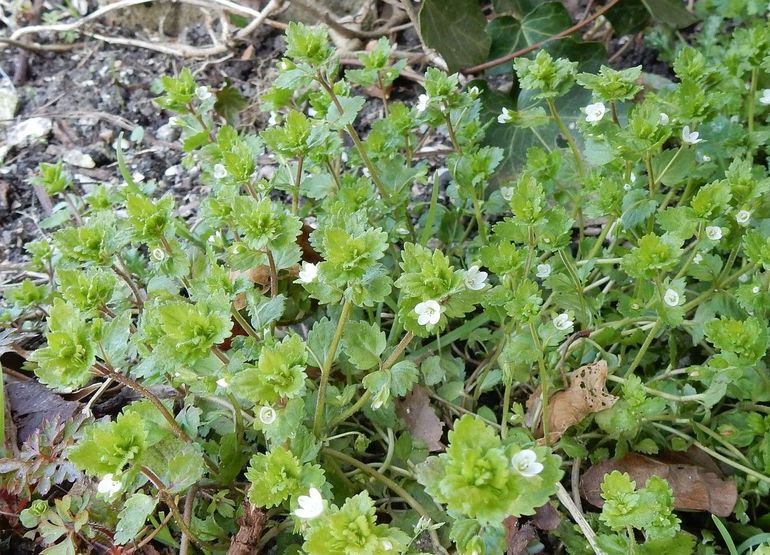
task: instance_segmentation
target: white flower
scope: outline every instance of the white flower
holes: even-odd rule
[[[174,126],[182,126],[182,122],[179,117],[173,116],[169,118],[168,123],[169,125]]]
[[[259,418],[263,425],[269,425],[276,421],[277,413],[272,407],[268,406],[262,406],[259,411]]]
[[[314,108],[310,107],[307,111],[308,116],[312,118],[317,116],[318,112]]]
[[[625,183],[623,187],[624,191],[628,192],[629,191],[630,191],[632,187],[630,183]]]
[[[480,90],[477,86],[472,86],[468,91],[471,97],[474,98],[478,97],[481,91]]]
[[[631,183],[635,183],[637,177],[634,172],[631,172],[629,178],[631,182]]]
[[[760,292],[760,288],[758,286],[754,286],[752,289],[752,293],[754,294],[758,294]]]
[[[511,200],[513,196],[514,190],[512,187],[501,187],[500,189],[500,193],[503,199],[507,201]]]
[[[151,252],[151,258],[157,262],[161,262],[166,259],[166,254],[164,250],[158,247],[158,248],[153,249]]]
[[[532,449],[525,449],[515,454],[511,459],[511,463],[515,471],[527,478],[536,476],[542,472],[544,468],[543,464],[537,461],[537,455]]]
[[[591,104],[587,105],[584,109],[586,122],[594,124],[598,122],[603,118],[606,113],[606,106],[601,102]]]
[[[421,113],[427,109],[430,99],[429,95],[425,94],[421,94],[418,98],[418,102],[416,106],[417,111]]]
[[[318,269],[317,265],[307,262],[303,262],[302,267],[298,275],[298,282],[302,284],[308,284],[314,281],[317,277],[318,273]]]
[[[439,322],[441,314],[441,306],[436,300],[427,300],[416,305],[414,309],[415,312],[418,316],[418,324],[422,326],[433,326]]]
[[[214,167],[213,176],[217,179],[221,180],[227,177],[228,173],[224,165],[222,164],[216,164]]]
[[[770,89],[764,89],[763,88],[761,97],[759,99],[760,104],[765,105],[770,105]]]
[[[216,381],[216,383],[217,385],[222,388],[226,388],[230,385],[229,384],[225,378],[221,378]]]
[[[543,264],[538,264],[536,268],[536,277],[544,279],[550,276],[552,269],[550,264],[545,263]]]
[[[670,119],[667,113],[661,112],[659,115],[659,120],[660,124],[665,125],[669,124]]]
[[[701,254],[699,253],[694,256],[693,261],[695,264],[699,264],[702,262],[703,258]]]
[[[386,539],[382,541],[382,546],[384,551],[391,551],[393,548],[393,543]]]
[[[738,281],[742,283],[746,283],[747,282],[751,279],[749,275],[747,274],[743,274],[738,277]]]
[[[201,86],[196,89],[195,94],[198,98],[199,100],[203,101],[209,99],[212,95],[207,86]]]
[[[718,226],[707,226],[705,229],[706,235],[710,240],[715,241],[719,241],[723,236],[721,228]]]
[[[663,297],[664,302],[669,306],[674,307],[678,306],[680,303],[680,297],[678,293],[669,287],[666,291]]]
[[[485,286],[488,273],[479,270],[479,267],[474,265],[466,271],[465,284],[467,288],[474,291],[483,289]]]
[[[735,221],[740,225],[746,225],[750,220],[751,216],[751,212],[747,210],[740,210],[735,217]]]
[[[699,137],[699,132],[695,131],[690,131],[689,126],[684,126],[682,130],[682,139],[685,143],[693,145],[703,141]]]
[[[274,111],[270,111],[270,115],[268,121],[268,126],[274,126],[278,125],[279,120],[278,117],[279,117],[278,112]]]
[[[498,123],[505,124],[510,122],[514,119],[513,118],[511,114],[507,107],[503,107],[501,112],[500,115],[498,115],[497,119]]]
[[[705,162],[709,162],[711,161],[711,157],[705,154],[702,157],[702,161]]]
[[[106,496],[111,496],[120,491],[121,487],[121,482],[114,480],[112,473],[107,473],[98,484],[97,489],[98,493],[108,495]]]
[[[566,313],[562,313],[553,318],[553,324],[558,330],[563,331],[567,330],[573,327],[574,321],[570,319],[569,315]]]
[[[319,490],[313,487],[310,487],[308,496],[299,496],[298,501],[299,508],[294,511],[294,515],[300,518],[309,520],[320,516],[324,509],[323,499]]]

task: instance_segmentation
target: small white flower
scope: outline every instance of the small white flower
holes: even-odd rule
[[[569,315],[566,313],[562,313],[553,318],[553,324],[558,330],[563,331],[568,330],[574,326],[574,321],[570,319]]]
[[[754,294],[758,294],[760,292],[760,288],[758,286],[754,286],[752,289],[752,293]]]
[[[584,109],[585,114],[585,121],[594,124],[600,121],[605,115],[607,110],[605,105],[601,102],[591,104],[587,105]]]
[[[213,175],[216,179],[220,180],[225,178],[228,174],[227,170],[223,164],[216,164],[214,167]]]
[[[682,139],[685,143],[693,145],[703,141],[699,137],[699,132],[695,131],[690,131],[690,126],[684,126],[682,130]]]
[[[623,187],[624,191],[628,192],[629,191],[630,191],[632,187],[630,183],[625,183]]]
[[[705,230],[707,238],[714,241],[719,241],[723,236],[721,228],[718,226],[707,226]]]
[[[382,546],[384,551],[391,551],[393,548],[393,543],[386,539],[382,541]]]
[[[182,122],[179,117],[173,116],[169,118],[168,123],[169,125],[174,126],[179,126],[183,123]]]
[[[323,499],[319,490],[313,487],[310,487],[308,496],[299,496],[298,501],[299,508],[294,511],[294,515],[302,519],[313,519],[321,515],[324,509],[324,504]]]
[[[221,378],[216,381],[216,383],[217,385],[222,388],[226,388],[230,385],[229,384],[225,378]]]
[[[270,115],[268,121],[268,126],[274,126],[278,125],[279,121],[278,112],[274,111],[270,111]]]
[[[480,271],[479,267],[474,265],[466,271],[465,284],[467,288],[474,291],[483,289],[485,287],[488,274],[487,272]]]
[[[509,110],[505,107],[503,107],[501,112],[498,116],[497,119],[498,123],[503,124],[509,123],[513,120],[513,116],[511,115]]]
[[[751,216],[751,212],[747,210],[740,210],[735,217],[736,222],[740,225],[746,225],[750,220]]]
[[[759,99],[760,104],[765,105],[770,105],[770,89],[764,89],[763,88],[761,97]]]
[[[204,101],[210,98],[212,95],[207,86],[201,86],[196,89],[195,94],[198,98],[199,100]]]
[[[307,262],[303,262],[300,270],[298,276],[298,282],[302,284],[308,284],[313,282],[317,277],[318,273],[318,269],[317,265]]]
[[[659,121],[661,125],[668,125],[670,119],[667,113],[661,112],[659,115]]]
[[[158,247],[159,248],[154,248],[151,252],[151,258],[157,262],[161,262],[166,259],[166,254],[164,250]]]
[[[418,324],[422,326],[433,326],[439,322],[441,315],[441,306],[436,300],[427,300],[416,305],[414,309],[415,312],[418,316]]]
[[[474,85],[470,88],[468,92],[472,98],[475,98],[479,96],[481,91],[478,87]]]
[[[310,107],[307,111],[308,116],[312,118],[317,116],[318,114],[317,110],[313,109],[315,108]]]
[[[664,302],[669,306],[674,307],[678,306],[680,303],[680,297],[678,293],[670,288],[666,290],[663,298]]]
[[[702,161],[705,162],[709,162],[711,161],[711,157],[705,154],[702,157]]]
[[[416,106],[417,111],[421,113],[425,111],[429,105],[430,99],[429,95],[425,94],[421,94],[418,98],[418,102]]]
[[[113,473],[107,473],[97,485],[97,489],[98,493],[106,495],[109,497],[120,491],[121,487],[121,482],[114,480]]]
[[[276,421],[277,413],[272,407],[268,406],[262,406],[259,411],[259,418],[263,425],[269,425]]]
[[[749,281],[751,279],[749,275],[747,274],[743,274],[738,277],[738,281],[741,283],[745,283]]]
[[[285,71],[289,69],[289,64],[284,60],[285,61],[281,61],[279,65],[280,69],[280,70]]]
[[[634,172],[631,172],[629,178],[631,183],[635,183],[637,178],[637,177]]]
[[[362,170],[362,174],[367,177],[370,177],[370,172],[368,168],[364,167]]]
[[[543,464],[537,461],[537,455],[532,449],[525,449],[515,454],[510,460],[514,470],[523,476],[528,478],[533,477],[541,473],[544,469]]]
[[[513,196],[514,190],[512,187],[501,187],[500,189],[500,193],[503,199],[507,201],[511,200]]]
[[[552,269],[551,265],[547,263],[542,264],[538,264],[536,268],[536,277],[544,279],[550,276]]]
[[[702,262],[703,258],[701,254],[699,253],[694,256],[693,261],[695,264],[699,264]]]

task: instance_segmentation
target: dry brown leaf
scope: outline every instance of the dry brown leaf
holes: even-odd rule
[[[544,505],[537,508],[534,516],[531,522],[538,529],[548,531],[556,529],[561,522],[561,515],[549,502]]]
[[[548,414],[550,442],[555,442],[570,427],[578,423],[591,413],[595,413],[611,407],[617,401],[617,397],[611,395],[604,390],[608,372],[606,360],[580,367],[570,374],[570,388],[556,393],[550,398]]]
[[[503,522],[506,529],[506,536],[507,544],[506,555],[520,555],[525,552],[527,547],[530,542],[538,537],[533,526],[528,523],[520,526],[517,518],[513,516],[508,516]]]
[[[737,501],[737,489],[733,480],[724,480],[717,474],[698,464],[685,464],[681,462],[667,462],[635,453],[631,453],[619,459],[603,461],[589,468],[580,479],[580,494],[591,504],[598,507],[604,506],[600,487],[605,475],[615,470],[627,473],[636,483],[638,487],[643,487],[649,478],[654,475],[666,480],[674,493],[674,508],[678,509],[710,512],[718,516],[726,517],[731,514]],[[681,454],[677,454],[676,460],[682,460]],[[691,462],[695,463],[697,458],[691,457]]]
[[[431,405],[427,391],[422,386],[415,386],[411,393],[397,404],[397,413],[406,423],[407,428],[413,437],[424,440],[430,452],[441,451],[445,448],[441,441],[444,424],[436,415]]]

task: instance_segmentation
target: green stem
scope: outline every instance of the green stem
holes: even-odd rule
[[[327,447],[321,448],[321,453],[327,456],[337,459],[354,467],[363,472],[372,478],[380,482],[400,497],[416,512],[422,517],[427,519],[431,519],[430,515],[424,507],[410,494],[404,488],[394,481],[354,458],[346,454]],[[441,543],[435,530],[428,530],[435,549],[442,553],[446,552]]]
[[[510,406],[511,393],[512,385],[512,379],[507,379],[505,385],[501,417],[501,437],[504,441],[507,436],[508,414]]]
[[[751,81],[749,94],[748,111],[748,130],[749,136],[753,133],[754,127],[754,111],[755,95],[757,86],[758,74],[758,70],[756,67],[752,69],[751,77]]]
[[[656,181],[654,175],[654,170],[653,170],[651,154],[648,151],[645,155],[645,163],[647,171],[648,177],[648,184],[650,197],[654,196],[656,189]]]
[[[447,125],[449,137],[454,149],[458,154],[462,155],[462,149],[457,139],[451,120],[451,115],[447,112],[443,115],[445,115],[445,120]]]
[[[582,157],[572,135],[559,115],[554,102],[552,98],[548,98],[547,101],[552,117],[568,143],[574,155],[578,172],[581,178],[584,177],[585,173]]]
[[[474,216],[477,223],[478,229],[483,243],[486,244],[487,240],[486,223],[482,215],[480,202],[474,189],[471,193],[471,198],[473,206],[474,212]]]
[[[684,146],[680,146],[676,153],[673,155],[671,159],[663,169],[659,175],[655,177],[654,185],[657,186],[673,164],[679,155],[684,149]]]
[[[294,188],[292,192],[292,212],[295,216],[298,213],[299,205],[300,188],[301,184],[302,174],[303,169],[304,157],[300,156],[297,161],[297,169],[295,179],[295,184]]]
[[[350,407],[340,415],[332,420],[329,427],[332,429],[346,420],[363,408],[371,397],[372,394],[370,390],[365,390],[359,399]],[[411,341],[414,336],[413,332],[408,331],[386,360],[382,363],[381,370],[389,370],[395,363]]]
[[[549,387],[549,378],[546,369],[543,354],[543,348],[539,338],[535,324],[531,321],[529,324],[529,328],[538,357],[539,373],[541,389],[542,417],[543,437],[546,445],[549,444],[550,427],[548,405]]]
[[[231,305],[231,313],[233,317],[249,336],[257,340],[261,340],[260,336],[253,327],[240,312],[236,309],[234,305]]]
[[[339,320],[322,368],[317,401],[314,419],[314,432],[316,437],[320,437],[321,430],[324,413],[325,395],[331,369],[336,355],[337,349],[343,334],[344,328],[352,310],[352,302],[347,299],[343,305]]]
[[[656,335],[662,326],[662,322],[658,320],[650,330],[641,347],[628,369],[625,376],[633,375],[633,372],[642,360],[642,358],[650,346]]]

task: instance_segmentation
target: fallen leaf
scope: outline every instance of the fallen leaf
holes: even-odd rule
[[[17,441],[23,443],[37,430],[41,428],[44,421],[59,418],[62,422],[68,419],[83,405],[75,401],[67,401],[44,386],[33,380],[10,383],[6,384],[6,394],[12,415],[17,428]]]
[[[503,522],[506,529],[506,534],[507,546],[506,555],[519,555],[525,552],[528,544],[538,537],[533,526],[528,523],[520,526],[517,518],[513,516],[509,516]]]
[[[602,507],[604,503],[600,487],[605,475],[615,470],[627,473],[636,483],[638,487],[643,487],[651,476],[657,476],[667,481],[674,494],[674,509],[706,511],[718,516],[726,517],[731,514],[737,501],[737,489],[734,481],[723,479],[716,473],[698,464],[687,464],[680,462],[668,462],[634,453],[630,453],[618,460],[608,459],[589,468],[580,479],[580,493],[588,502],[597,507]],[[677,454],[675,460],[682,461],[682,454]],[[691,457],[690,462],[696,462],[696,457]]]
[[[569,428],[583,420],[589,414],[599,412],[614,405],[618,398],[604,391],[607,375],[607,362],[602,360],[579,368],[570,374],[570,385],[568,389],[554,393],[549,402],[549,442],[555,442]]]
[[[531,522],[537,528],[541,530],[548,531],[556,529],[561,522],[561,515],[549,502],[544,505],[537,508],[534,516]]]
[[[444,425],[436,415],[431,405],[427,391],[420,386],[416,386],[404,399],[398,402],[397,413],[406,423],[407,428],[413,437],[424,440],[430,452],[442,451],[444,447],[440,440],[443,434]]]

